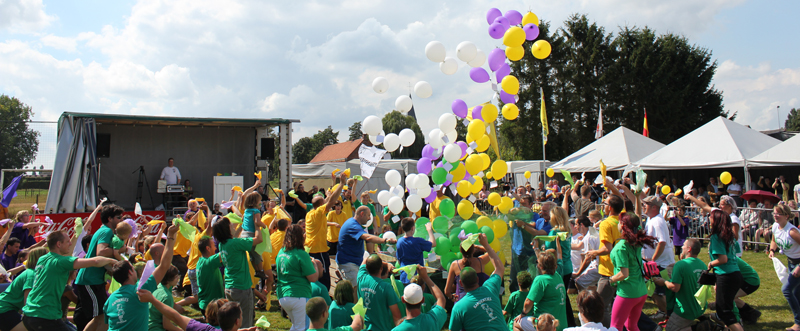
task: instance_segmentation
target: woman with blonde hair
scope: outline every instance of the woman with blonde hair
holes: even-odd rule
[[[569,217],[567,211],[558,205],[550,209],[550,220],[551,230],[548,236],[557,236],[561,233],[566,233],[566,236],[562,235],[565,239],[554,240],[545,242],[546,249],[556,249],[559,244],[561,253],[560,258],[562,262],[557,269],[558,274],[561,275],[565,288],[569,284],[573,271],[573,267],[571,259],[571,243],[569,239],[572,235],[571,227],[569,224]],[[577,326],[573,315],[570,301],[566,299],[567,325],[570,327]]]
[[[48,253],[47,249],[43,247],[39,247],[31,250],[25,263],[26,270],[19,274],[5,291],[0,294],[0,330],[20,331],[25,329],[22,322],[22,318],[19,312],[23,307],[27,301],[27,297],[34,284],[34,272],[39,258]]]

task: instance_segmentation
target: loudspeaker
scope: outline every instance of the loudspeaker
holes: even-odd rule
[[[106,158],[110,157],[110,134],[104,133],[96,133],[96,149],[97,157],[102,157]]]
[[[261,144],[260,149],[260,155],[259,159],[264,160],[271,160],[275,158],[275,138],[261,138],[260,141]]]

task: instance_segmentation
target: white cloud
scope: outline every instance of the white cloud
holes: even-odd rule
[[[40,38],[41,42],[45,45],[56,49],[63,50],[69,52],[76,52],[77,43],[76,39],[57,36],[50,34]]]
[[[13,32],[18,32],[27,33],[36,32],[44,28],[57,19],[55,16],[47,15],[41,0],[5,0],[0,3],[0,30],[7,29]]]

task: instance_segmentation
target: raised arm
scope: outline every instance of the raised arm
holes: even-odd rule
[[[437,300],[436,305],[441,306],[439,307],[445,308],[446,302],[446,298],[442,292],[430,278],[424,265],[418,265],[417,269],[420,279],[424,281],[427,286],[433,293]]]
[[[489,244],[485,234],[479,234],[479,240],[481,244],[484,248],[491,259],[493,265],[495,269],[492,275],[499,275],[501,278],[504,274],[504,264],[500,261],[499,257],[492,247]]]
[[[566,190],[564,194],[564,198],[562,200],[562,208],[563,208],[567,211],[569,211],[569,198],[572,197],[573,193],[574,193],[573,188],[570,188]]]
[[[167,240],[159,265],[153,273],[156,283],[160,283],[164,276],[168,270],[170,268],[173,254],[173,248],[175,241],[177,233],[179,229],[177,225],[172,225],[168,230]]]
[[[685,192],[684,197],[685,200],[689,200],[696,204],[699,207],[706,213],[710,213],[712,209],[708,204],[694,197],[690,194]]]
[[[82,258],[76,259],[73,263],[73,269],[80,269],[92,267],[102,267],[106,265],[113,264],[117,262],[115,259],[101,256],[96,256],[96,257],[85,259],[87,258]]]
[[[337,201],[345,184],[344,183],[346,179],[345,173],[343,171],[340,175],[340,185],[337,186],[335,191],[329,196],[326,198],[325,205],[325,210],[324,212],[326,213],[331,210],[334,202]]]
[[[605,187],[606,187],[609,193],[615,195],[619,196],[619,197],[624,199],[624,197],[619,191],[612,181],[610,183],[607,177],[603,179],[604,188]]]
[[[13,219],[6,224],[7,229],[5,234],[0,239],[0,249],[4,249],[8,240],[10,237],[13,228],[16,221]]]
[[[87,219],[83,222],[85,226],[83,227],[88,230],[87,231],[91,232],[91,228],[90,227],[97,215],[100,211],[101,210],[103,205],[107,200],[107,198],[103,198],[90,215]]]

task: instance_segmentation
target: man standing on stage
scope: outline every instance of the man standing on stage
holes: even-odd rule
[[[180,172],[178,168],[174,166],[174,159],[169,157],[168,162],[168,166],[163,168],[160,177],[161,180],[166,180],[168,185],[172,185],[180,183],[181,177]]]

